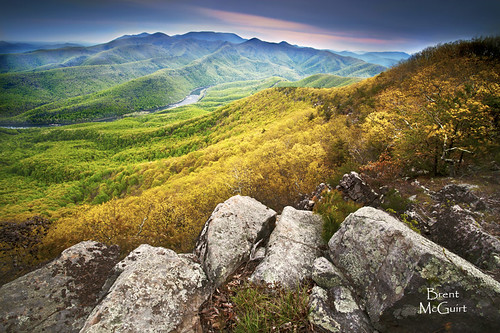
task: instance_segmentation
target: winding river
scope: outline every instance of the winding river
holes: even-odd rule
[[[168,110],[187,105],[193,104],[201,100],[205,95],[206,91],[209,87],[199,87],[190,92],[191,93],[182,100],[178,102],[161,107],[156,109],[150,110],[145,110],[132,113],[134,114],[149,114],[158,112],[164,110]],[[51,125],[29,126],[0,126],[0,128],[17,129],[42,128],[49,127],[54,127],[63,126],[67,124],[49,124]],[[93,122],[108,122],[117,120],[122,118],[127,115],[116,117],[111,117],[104,119],[96,120]]]

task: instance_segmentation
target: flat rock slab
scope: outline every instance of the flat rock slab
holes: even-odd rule
[[[381,332],[432,332],[450,329],[454,332],[495,332],[500,322],[500,284],[467,261],[409,229],[406,225],[382,211],[369,207],[364,207],[347,217],[339,230],[329,241],[330,254],[335,266],[341,270],[365,304],[366,311],[374,327]]]
[[[270,284],[280,284],[285,287],[292,288],[305,279],[311,277],[313,263],[316,258],[320,256],[323,242],[321,238],[322,222],[322,218],[314,214],[310,211],[305,211],[297,210],[292,207],[285,207],[270,237],[266,251],[266,255],[262,262],[259,264],[250,278],[252,282],[262,282]]]
[[[60,257],[41,268],[25,275],[5,285],[0,288],[0,332],[79,332],[88,316],[102,295],[102,288],[118,260],[119,250],[117,246],[109,247],[101,243],[86,241],[75,245],[63,251]]]
[[[210,292],[209,282],[200,264],[195,261],[196,257],[191,254],[177,254],[172,250],[146,245],[141,245],[122,261],[116,265],[115,270],[118,275],[105,299],[96,307],[86,322],[82,332],[201,332],[201,326],[199,321],[198,310],[201,305],[207,298]]]
[[[203,265],[209,279],[218,287],[243,263],[249,260],[252,248],[261,241],[266,241],[275,225],[276,212],[252,198],[238,195],[233,197],[218,205],[205,225],[201,233],[195,249],[195,253]]]

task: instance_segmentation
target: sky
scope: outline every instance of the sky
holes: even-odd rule
[[[345,1],[329,0],[145,0],[3,0],[0,6],[0,40],[11,41],[30,41],[104,43],[125,34],[153,33],[159,31],[170,35],[181,34],[191,31],[208,31],[233,32],[244,38],[257,38],[272,42],[286,41],[292,44],[323,49],[361,51],[404,51],[412,53],[434,44],[489,35],[500,35],[500,0],[349,0]]]

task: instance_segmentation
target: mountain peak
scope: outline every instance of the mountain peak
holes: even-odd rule
[[[131,38],[142,38],[151,37],[155,38],[162,37],[167,37],[169,36],[161,32],[157,32],[152,34],[150,34],[146,32],[142,32],[142,33],[134,35],[124,35],[115,39],[115,40],[119,40]]]
[[[181,35],[177,35],[173,37],[180,39],[192,39],[208,41],[218,41],[229,42],[235,44],[239,44],[244,42],[247,40],[242,38],[236,34],[232,33],[217,32],[211,31],[194,31]]]
[[[248,40],[244,43],[242,44],[249,45],[255,45],[270,44],[266,42],[259,39],[255,37]]]

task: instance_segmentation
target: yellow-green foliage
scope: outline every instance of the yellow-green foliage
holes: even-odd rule
[[[335,177],[348,166],[359,166],[379,161],[382,152],[408,167],[402,172],[425,171],[444,172],[452,166],[456,169],[466,163],[477,163],[498,151],[499,73],[498,58],[469,52],[457,55],[447,50],[428,63],[426,53],[379,76],[346,87],[329,89],[295,88],[271,88],[209,112],[213,104],[186,107],[173,111],[139,117],[132,117],[109,123],[90,123],[64,127],[23,130],[0,129],[0,214],[3,220],[20,221],[40,213],[54,221],[44,241],[44,250],[48,257],[81,240],[90,239],[119,244],[125,252],[144,242],[184,251],[190,250],[199,231],[217,204],[236,194],[252,196],[276,210],[291,204],[329,177]],[[332,199],[332,207],[325,207],[333,214],[340,201]],[[235,86],[224,86],[236,97]],[[255,86],[245,86],[247,93]],[[341,208],[342,216],[349,211]]]
[[[333,191],[325,193],[323,199],[314,206],[314,211],[322,216],[323,223],[322,237],[326,244],[336,231],[340,228],[341,224],[348,215],[359,209],[362,206],[352,201],[347,201],[343,199],[342,193],[334,189]]]

